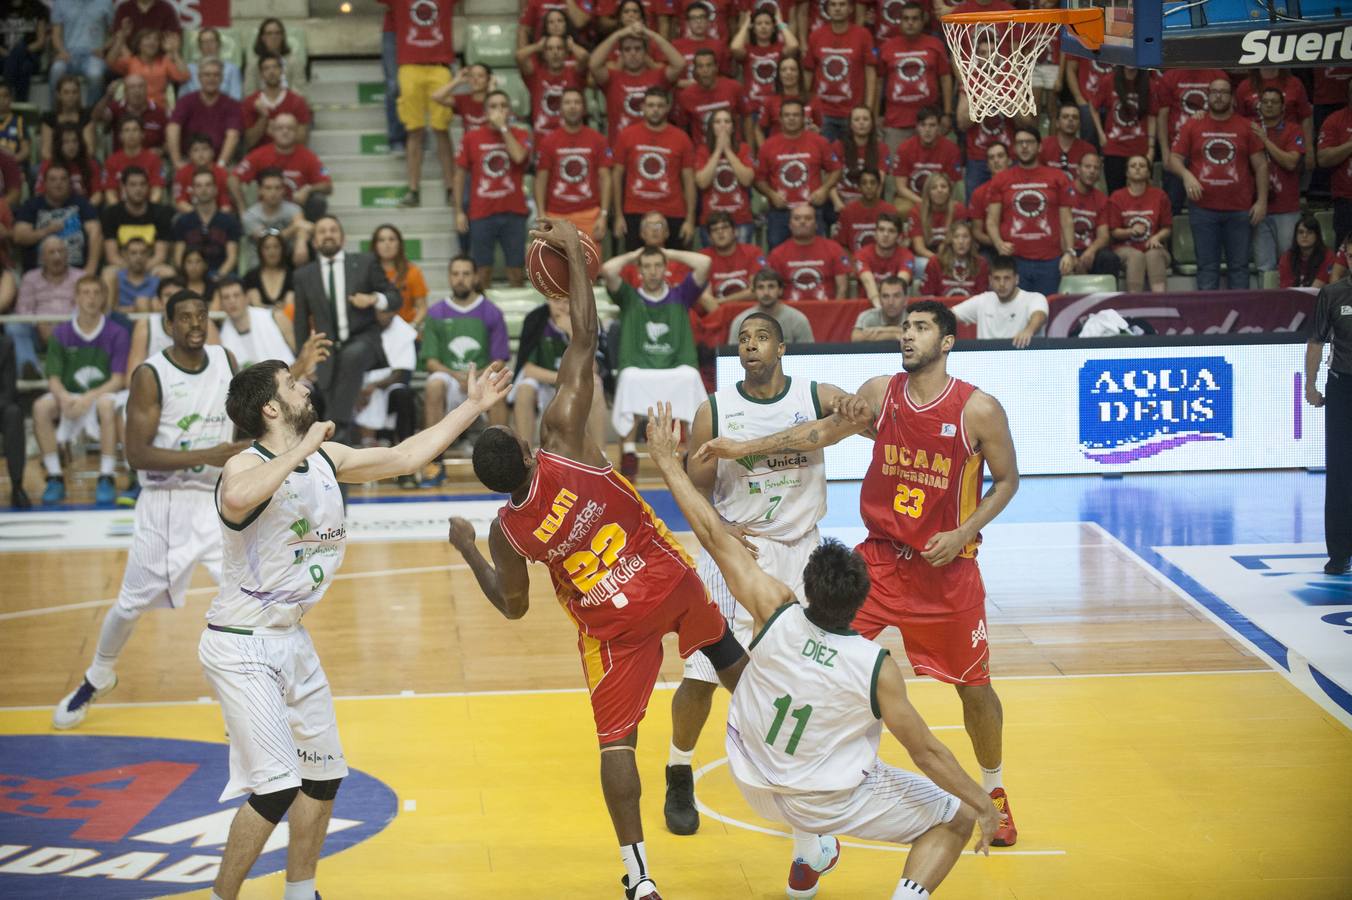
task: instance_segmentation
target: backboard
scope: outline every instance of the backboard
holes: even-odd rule
[[[1105,41],[1097,51],[1087,49],[1066,29],[1061,33],[1064,51],[1108,64],[1153,68],[1177,68],[1316,67],[1352,64],[1352,4],[1347,0],[1185,0],[1069,0],[1069,7],[1102,9],[1105,17]]]

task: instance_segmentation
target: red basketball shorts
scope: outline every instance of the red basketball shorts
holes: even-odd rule
[[[626,737],[642,719],[658,676],[663,656],[662,637],[669,632],[677,633],[680,657],[686,658],[701,648],[717,642],[723,634],[727,624],[694,570],[690,570],[674,587],[663,602],[625,633],[609,640],[599,640],[579,631],[578,646],[590,694],[598,738],[603,745]]]
[[[944,567],[935,567],[925,561],[918,550],[884,540],[869,538],[855,549],[867,563],[871,584],[870,593],[855,618],[852,628],[871,640],[890,624],[900,629],[908,659],[917,673],[953,684],[976,685],[990,683],[984,585],[975,559],[959,557]]]

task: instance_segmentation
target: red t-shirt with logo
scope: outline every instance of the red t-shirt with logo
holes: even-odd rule
[[[120,147],[120,123],[127,118],[137,118],[141,123],[144,131],[143,144],[146,148],[156,149],[164,145],[168,116],[164,109],[151,100],[147,100],[147,107],[138,114],[129,110],[125,102],[114,99],[109,102],[107,107],[112,120],[110,131],[115,149]]]
[[[1043,165],[1062,170],[1072,181],[1077,177],[1079,160],[1087,153],[1094,152],[1094,147],[1086,141],[1078,137],[1073,139],[1069,149],[1063,149],[1057,135],[1049,135],[1042,140],[1038,155],[1038,162]]]
[[[876,244],[871,242],[861,247],[854,255],[854,270],[856,275],[870,271],[878,281],[903,271],[913,275],[915,257],[912,251],[898,244],[889,255],[882,256]]]
[[[742,83],[745,89],[747,106],[750,111],[759,111],[766,97],[773,94],[778,65],[783,53],[783,44],[777,41],[774,45],[764,46],[748,44],[742,68]]]
[[[741,84],[730,78],[718,76],[710,89],[695,83],[678,90],[676,97],[676,106],[694,143],[701,144],[705,142],[705,124],[713,113],[720,109],[727,109],[731,111],[736,134],[740,132],[740,117],[745,113],[744,92]]]
[[[1109,224],[1108,208],[1109,198],[1101,191],[1095,188],[1086,193],[1073,184],[1069,193],[1075,253],[1082,253],[1095,241],[1098,226]]]
[[[972,216],[970,210],[961,203],[954,203],[951,221],[942,209],[932,209],[930,216],[930,235],[926,247],[932,251],[936,250],[946,236],[950,222],[955,223],[969,220]],[[905,238],[909,240],[917,236],[923,237],[920,205],[914,205],[908,214],[903,231]]]
[[[892,174],[905,180],[910,190],[922,196],[925,182],[931,173],[941,172],[956,184],[962,175],[961,154],[956,144],[948,138],[940,137],[930,146],[925,146],[917,135],[901,143],[897,150],[892,170]]]
[[[922,34],[912,38],[900,35],[887,39],[879,49],[879,64],[886,78],[883,94],[884,102],[884,125],[891,128],[914,128],[918,111],[925,106],[939,107],[942,103],[940,77],[951,74],[948,51],[940,40],[930,35]]]
[[[281,170],[286,186],[286,198],[290,199],[294,191],[309,185],[331,181],[326,168],[317,156],[305,146],[296,144],[289,153],[282,153],[275,144],[266,144],[257,147],[246,155],[233,172],[241,182],[249,182],[255,179],[262,170],[275,167]]]
[[[566,4],[561,0],[527,0],[522,9],[518,21],[519,25],[527,30],[533,38],[539,38],[542,32],[545,15],[553,9],[566,14]],[[596,11],[591,0],[576,0],[576,4],[581,10],[589,15]]]
[[[1246,78],[1238,84],[1234,92],[1234,108],[1237,113],[1247,118],[1258,119],[1261,94],[1269,88],[1275,88],[1282,91],[1284,98],[1284,112],[1286,120],[1299,124],[1303,119],[1312,116],[1313,110],[1303,83],[1293,75],[1288,75],[1284,78],[1264,79],[1256,90],[1251,79]]]
[[[712,185],[702,192],[699,225],[707,225],[709,216],[716,212],[728,213],[736,225],[749,224],[752,220],[749,188],[738,184],[735,172],[721,155],[714,172]],[[694,169],[701,170],[708,162],[712,153],[705,142],[695,146]],[[743,164],[754,170],[755,164],[749,145],[742,143],[736,151],[736,155]]]
[[[803,60],[804,67],[813,74],[814,95],[825,116],[847,117],[852,107],[862,102],[865,94],[865,70],[870,67],[876,68],[878,56],[870,32],[859,25],[849,25],[843,33],[836,34],[829,24],[814,29],[810,34]]]
[[[627,214],[640,214],[656,211],[669,218],[680,218],[686,215],[682,172],[694,167],[694,149],[689,137],[675,126],[666,125],[656,132],[643,122],[630,126],[621,132],[614,149],[615,163],[625,168],[623,212]]]
[[[470,93],[452,95],[452,108],[455,116],[460,118],[463,129],[467,131],[483,126],[487,121],[485,106],[486,97],[477,99]]]
[[[191,203],[191,184],[195,171],[195,167],[190,165],[176,169],[173,177],[172,192],[172,202],[176,205],[180,203]],[[211,167],[217,188],[217,195],[216,202],[218,207],[229,211],[233,204],[228,189],[228,171],[224,168],[212,162]]]
[[[1288,170],[1279,165],[1271,156],[1267,156],[1269,185],[1267,212],[1271,214],[1298,212],[1300,208],[1300,198],[1301,164],[1306,148],[1304,137],[1299,124],[1285,118],[1275,127],[1265,127],[1269,139],[1282,151],[1299,153],[1295,170]]]
[[[804,122],[814,124],[819,130],[823,122],[822,112],[818,105],[810,99],[799,98],[787,98],[781,95],[772,93],[764,96],[761,102],[759,124],[767,138],[779,130],[779,116],[781,107],[786,99],[797,99],[804,103]]]
[[[1135,155],[1146,155],[1149,148],[1149,120],[1156,113],[1153,90],[1147,95],[1146,110],[1139,109],[1139,101],[1133,92],[1120,101],[1113,95],[1104,105],[1102,120],[1107,140],[1101,148],[1104,156],[1127,157]],[[1078,167],[1078,157],[1075,162]]]
[[[987,291],[989,287],[989,263],[982,255],[973,253],[971,262],[955,260],[953,266],[946,272],[937,259],[926,266],[923,292],[924,296],[959,296],[968,297]]]
[[[392,5],[396,42],[396,60],[399,65],[448,65],[455,59],[452,44],[452,9],[457,0],[418,0],[418,2],[397,2]]]
[[[621,133],[631,125],[641,122],[644,94],[651,87],[668,88],[664,67],[651,66],[636,73],[630,73],[619,67],[611,68],[605,88],[607,107],[607,129],[613,148],[617,142]]]
[[[721,299],[732,294],[750,289],[756,273],[768,267],[768,262],[762,250],[756,245],[738,243],[734,245],[730,253],[725,256],[712,247],[707,247],[700,251],[712,260],[709,278],[709,286],[714,297]]]
[[[1026,168],[1016,165],[996,175],[990,183],[989,202],[1002,204],[1000,229],[1002,237],[1013,245],[1015,257],[1033,260],[1047,260],[1059,258],[1062,253],[1059,210],[1068,203],[1071,183],[1061,170],[1042,165]]]
[[[801,244],[791,237],[773,249],[768,258],[769,266],[779,274],[785,285],[784,299],[789,301],[836,299],[835,276],[840,275],[848,277],[851,272],[850,256],[837,242],[817,235],[808,244]]]
[[[1156,109],[1167,108],[1169,132],[1167,138],[1170,147],[1175,141],[1184,122],[1208,108],[1208,93],[1210,82],[1227,78],[1226,73],[1219,69],[1169,69],[1156,82]]]
[[[567,59],[559,72],[552,72],[542,64],[537,64],[525,81],[531,93],[532,126],[537,139],[561,127],[562,117],[560,105],[562,95],[566,89],[584,89],[586,82],[585,74],[574,59]]]
[[[1312,103],[1322,105],[1340,105],[1348,102],[1348,82],[1352,80],[1352,67],[1334,67],[1332,68],[1317,68],[1314,72]]]
[[[1222,211],[1246,210],[1254,203],[1255,187],[1249,156],[1263,152],[1263,144],[1251,131],[1249,120],[1234,114],[1221,122],[1209,114],[1186,121],[1172,146],[1172,152],[1185,158],[1188,170],[1201,182],[1202,196],[1195,204],[1203,209]]]
[[[1292,263],[1290,251],[1285,250],[1280,254],[1278,263],[1279,285],[1282,289],[1297,287],[1309,287],[1309,283],[1297,285],[1297,273]],[[1327,284],[1331,279],[1331,271],[1337,257],[1331,249],[1325,248],[1323,256],[1316,268],[1313,278]]]
[[[510,126],[512,135],[528,151],[520,163],[513,162],[503,136],[494,128],[484,126],[468,132],[463,137],[457,156],[457,164],[468,173],[470,195],[469,218],[478,219],[501,213],[527,214],[524,190],[524,179],[530,160],[533,139],[528,131],[515,126]]]
[[[144,149],[139,153],[131,157],[123,150],[116,151],[109,156],[104,164],[103,175],[103,184],[98,187],[99,190],[120,192],[121,188],[120,178],[123,171],[130,166],[139,166],[147,172],[149,183],[152,187],[163,187],[165,183],[162,174],[162,158],[150,149]]]
[[[700,5],[710,12],[708,29],[706,33],[708,37],[721,42],[725,45],[731,41],[732,36],[730,24],[734,8],[742,5],[736,0],[680,0],[677,9],[681,25],[681,33],[685,35],[686,13],[692,5]]]
[[[280,101],[268,109],[266,117],[270,120],[282,114],[289,114],[295,117],[298,124],[309,125],[312,121],[312,112],[303,97],[291,90],[285,90]],[[240,106],[245,129],[252,128],[260,116],[255,104],[259,97],[263,95],[261,90],[245,97],[245,99]],[[272,136],[265,130],[259,141],[259,145],[272,142]]]
[[[971,219],[975,221],[979,220],[984,223],[988,206],[991,198],[991,179],[974,189],[968,199],[967,206]]]
[[[857,254],[860,248],[872,242],[876,229],[878,216],[885,213],[898,216],[897,208],[889,203],[880,200],[871,206],[867,206],[861,201],[857,199],[847,204],[839,211],[837,239],[839,243],[851,252]]]
[[[1111,95],[1109,90],[1114,81],[1114,71],[1113,66],[1081,57],[1077,59],[1078,64],[1077,83],[1084,98],[1091,107],[1100,108],[1105,100]]]
[[[840,168],[840,162],[825,139],[815,132],[804,131],[791,139],[780,132],[770,136],[760,148],[758,156],[757,178],[782,194],[790,206],[809,202],[809,195],[821,186],[824,172],[833,172]]]
[[[1124,241],[1114,240],[1114,246],[1129,246],[1144,251],[1149,237],[1164,228],[1172,225],[1171,203],[1167,195],[1159,188],[1147,185],[1141,196],[1133,196],[1127,186],[1114,191],[1108,199],[1108,218],[1110,231],[1122,228],[1133,228],[1138,222],[1146,226],[1144,234],[1140,237],[1132,237]]]
[[[846,204],[850,203],[860,198],[861,194],[857,179],[860,172],[867,167],[867,148],[858,148],[852,170],[843,140],[832,141],[831,148],[841,162],[841,177],[837,182],[835,190]],[[892,169],[893,160],[885,143],[878,140],[874,167],[883,178]]]
[[[678,38],[670,42],[685,60],[686,64],[681,80],[694,80],[694,60],[696,53],[702,50],[708,50],[714,52],[718,73],[726,73],[731,71],[731,58],[730,51],[726,43],[706,36],[704,39]],[[665,56],[658,60],[665,66]]]
[[[1352,139],[1352,107],[1345,107],[1328,116],[1321,127],[1318,138],[1318,147],[1335,147],[1346,143]],[[1331,189],[1333,197],[1344,200],[1352,199],[1352,156],[1348,156],[1331,173]]]
[[[873,16],[873,32],[876,40],[880,46],[883,42],[902,35],[900,22],[903,8],[907,0],[873,0],[874,9]]]
[[[965,132],[965,143],[967,159],[986,160],[988,149],[996,143],[1003,144],[1008,151],[1012,148],[1013,136],[1013,122],[1005,116],[992,116],[972,124]]]
[[[608,142],[597,130],[582,125],[576,133],[569,133],[565,128],[558,128],[539,140],[537,155],[537,177],[547,177],[546,214],[566,214],[599,208],[600,202],[600,177],[610,177],[607,171],[613,164],[613,156]]]

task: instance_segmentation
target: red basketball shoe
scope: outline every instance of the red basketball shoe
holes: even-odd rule
[[[840,859],[841,850],[838,838],[832,837],[822,842],[823,855],[830,853],[830,858],[825,868],[818,870],[802,859],[795,859],[791,866],[786,889],[787,896],[801,900],[814,897],[817,892],[819,879],[833,870]]]
[[[1017,830],[1012,815],[1012,811],[1005,790],[1001,788],[997,788],[990,793],[992,801],[1003,820],[992,841],[992,846],[1001,847],[1009,847],[1014,846],[1017,840]]]

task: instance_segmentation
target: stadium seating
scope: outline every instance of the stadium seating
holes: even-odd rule
[[[1058,292],[1063,294],[1070,293],[1075,294],[1086,293],[1109,292],[1118,290],[1117,278],[1112,275],[1077,275],[1062,276],[1059,285]]]
[[[469,26],[465,54],[467,65],[481,64],[493,69],[511,67],[515,71],[516,26],[493,23],[471,23]]]

